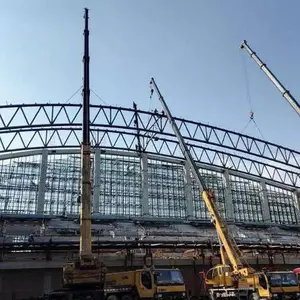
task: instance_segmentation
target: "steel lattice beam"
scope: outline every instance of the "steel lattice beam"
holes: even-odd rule
[[[295,187],[300,186],[300,152],[255,138],[221,128],[177,118],[175,119],[195,159],[205,164],[217,166],[264,178]],[[0,106],[0,153],[33,149],[48,148],[52,149],[61,148],[78,148],[80,144],[81,124],[81,104],[29,104],[5,106]],[[155,154],[182,158],[177,141],[164,113],[150,112],[125,108],[91,105],[91,140],[94,147],[109,148],[131,151],[136,151],[139,140],[143,151]],[[139,123],[139,135],[137,132],[135,122]]]

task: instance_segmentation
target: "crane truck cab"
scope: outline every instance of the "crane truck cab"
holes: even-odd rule
[[[228,298],[237,299],[249,299],[253,300],[264,299],[270,299],[271,295],[270,293],[268,280],[264,272],[257,272],[250,268],[245,269],[245,271],[248,270],[246,277],[242,275],[233,271],[229,265],[219,264],[210,269],[206,272],[200,272],[201,288],[203,292],[201,296],[205,298],[206,297],[212,300]]]
[[[268,277],[270,285],[270,289],[272,294],[272,299],[275,300],[280,300],[291,299],[293,300],[300,299],[300,276],[299,278],[300,273],[300,269],[298,268],[299,269],[295,269],[292,271],[268,271]]]
[[[182,274],[179,269],[167,269],[146,268],[137,270],[111,273],[106,274],[105,292],[105,300],[117,300],[160,299],[162,300],[167,299],[182,300],[187,299],[186,289]]]

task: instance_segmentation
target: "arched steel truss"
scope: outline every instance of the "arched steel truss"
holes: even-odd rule
[[[176,118],[177,123],[195,159],[200,163],[232,170],[266,179],[295,188],[300,187],[300,152],[282,146],[218,127],[183,119]],[[0,153],[46,148],[52,149],[61,148],[78,148],[81,140],[81,104],[31,104],[0,106]],[[150,112],[126,108],[96,105],[91,105],[91,140],[94,147],[132,151],[140,150],[152,154],[182,158],[178,143],[163,112]]]

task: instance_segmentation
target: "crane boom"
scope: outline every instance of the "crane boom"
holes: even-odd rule
[[[299,116],[300,114],[300,105],[297,101],[291,94],[282,84],[276,77],[262,60],[257,56],[256,52],[253,51],[248,44],[246,40],[244,40],[241,45],[241,49],[245,49],[253,60],[256,62],[259,67],[266,75],[277,88],[281,93],[282,95],[289,103],[297,113]]]
[[[210,214],[213,223],[215,227],[220,240],[225,250],[234,272],[242,274],[247,276],[248,272],[248,269],[244,267],[241,261],[241,255],[239,250],[234,240],[231,236],[228,230],[225,222],[221,216],[216,205],[214,194],[211,190],[208,189],[190,152],[170,111],[158,87],[155,82],[154,78],[151,78],[150,85],[152,95],[154,91],[157,95],[160,101],[175,134],[179,142],[180,148],[187,162],[196,181],[202,189],[202,197]]]
[[[91,191],[91,155],[90,132],[90,95],[89,64],[90,60],[89,51],[89,37],[88,10],[86,7],[84,17],[85,21],[84,38],[84,55],[83,60],[84,70],[83,79],[83,110],[81,154],[81,193],[80,198],[81,202],[80,211],[80,240],[79,257],[75,261],[65,264],[63,268],[63,278],[64,286],[77,288],[89,285],[95,288],[103,289],[106,273],[106,268],[103,263],[94,256],[92,252],[92,237],[91,226],[92,222]]]
[[[90,168],[91,170],[90,161],[91,152],[90,137],[90,127],[89,123],[90,119],[90,97],[89,74],[89,63],[90,59],[89,54],[89,42],[88,13],[88,9],[85,9],[85,15],[84,44],[84,55],[83,60],[84,64],[83,91],[83,122],[82,129],[81,158],[81,199],[80,222],[81,235],[80,236],[80,255],[83,260],[92,258],[91,225],[91,175]]]

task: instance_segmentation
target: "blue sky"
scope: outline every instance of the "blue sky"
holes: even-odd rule
[[[2,43],[0,49],[0,103],[65,102],[82,84],[83,24],[83,7],[90,8],[91,88],[101,96],[107,104],[131,107],[134,100],[142,110],[161,108],[157,100],[150,102],[148,84],[150,77],[154,76],[174,115],[238,131],[242,131],[249,119],[250,106],[247,97],[247,86],[248,82],[255,119],[264,137],[269,140],[296,149],[300,147],[298,136],[299,118],[289,105],[245,52],[238,48],[242,40],[247,39],[250,45],[260,56],[297,99],[300,95],[299,77],[300,73],[300,44],[299,35],[300,21],[299,15],[300,3],[296,0],[285,1],[281,0],[249,1],[234,0],[228,1],[177,0],[151,1],[132,0],[86,1],[75,0],[63,1],[59,0],[47,1],[39,0],[21,1],[3,1],[0,12],[0,31]],[[244,133],[261,137],[254,124],[249,124]],[[72,101],[81,102],[80,92]],[[101,103],[98,98],[92,96],[92,103]],[[246,81],[245,70],[248,75]]]

